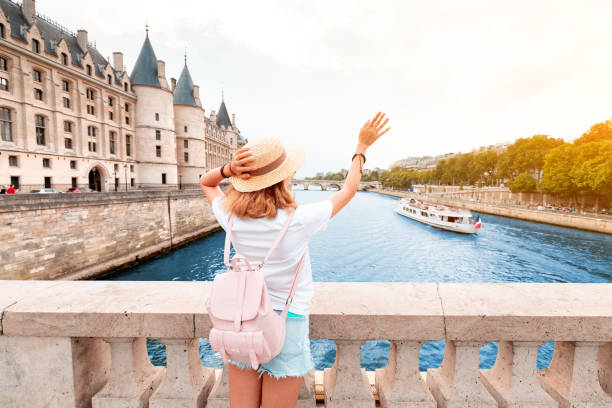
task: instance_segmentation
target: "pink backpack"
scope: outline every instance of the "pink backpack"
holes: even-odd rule
[[[212,292],[207,305],[208,312],[213,325],[209,337],[211,347],[219,353],[226,364],[228,359],[239,362],[250,363],[253,369],[257,369],[261,363],[266,363],[279,354],[283,346],[285,337],[285,322],[289,307],[292,301],[296,283],[305,258],[305,254],[300,259],[282,315],[277,314],[273,309],[268,295],[262,268],[278,245],[288,229],[294,214],[294,210],[290,210],[286,221],[265,259],[254,268],[245,257],[236,253],[229,264],[230,245],[232,228],[232,216],[228,221],[225,245],[224,262],[228,272],[218,274],[213,281]]]

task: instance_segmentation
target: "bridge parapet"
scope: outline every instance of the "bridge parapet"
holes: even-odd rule
[[[471,407],[526,406],[550,407],[565,406],[604,408],[612,406],[612,284],[316,283],[310,318],[310,338],[335,340],[337,349],[335,365],[324,372],[321,393],[328,407],[374,407],[375,396],[383,406],[460,406]],[[119,406],[182,407],[229,407],[227,370],[217,373],[201,364],[198,354],[198,338],[206,338],[211,328],[205,305],[210,292],[210,282],[16,281],[0,281],[0,406],[97,407]],[[366,340],[390,339],[391,345],[388,367],[375,371],[374,394],[364,371],[360,367],[360,347]],[[419,373],[419,351],[424,341],[447,340],[442,367]],[[166,347],[167,367],[152,367],[147,355],[146,338],[157,338]],[[478,370],[480,347],[492,341],[500,342],[496,363],[490,370]],[[549,341],[555,341],[554,357],[548,369],[539,372],[536,365],[538,346]],[[313,374],[305,377],[298,407],[315,407]]]
[[[318,186],[324,191],[330,188],[341,189],[344,184],[344,180],[337,181],[335,180],[320,180],[298,179],[293,179],[291,183],[295,186],[303,186],[304,190],[309,190],[310,185]],[[367,182],[363,181],[365,182],[360,182],[359,190],[364,191],[381,188],[382,184],[377,181]]]

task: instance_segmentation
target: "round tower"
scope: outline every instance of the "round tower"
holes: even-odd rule
[[[194,85],[185,58],[185,64],[178,81],[173,89],[174,93],[173,99],[174,109],[175,132],[177,141],[177,157],[179,177],[179,182],[183,185],[198,184],[200,178],[206,171],[205,130],[205,113],[200,100],[199,91],[199,86]]]
[[[173,92],[169,89],[165,74],[165,62],[157,59],[150,41],[148,31],[130,78],[133,89],[137,97],[137,101],[135,105],[135,147],[136,160],[140,161],[138,173],[139,185],[155,187],[161,184],[172,185],[178,185],[176,141],[173,102]]]

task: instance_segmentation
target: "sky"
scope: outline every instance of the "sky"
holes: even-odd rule
[[[612,5],[609,1],[521,0],[505,1],[473,0],[452,1],[272,0],[188,0],[160,1],[40,0],[36,2],[37,11],[74,30],[85,28],[101,53],[112,58],[113,51],[121,51],[129,74],[144,40],[146,23],[157,58],[166,61],[167,80],[180,75],[187,46],[187,62],[194,81],[199,87],[206,115],[219,107],[223,90],[228,111],[237,115],[237,125],[246,139],[277,135],[285,145],[303,147],[309,158],[297,176],[348,168],[362,123],[379,111],[387,112],[392,129],[368,150],[366,168],[385,167],[404,157],[471,151],[475,148],[542,133],[572,141],[594,124],[612,118]]]

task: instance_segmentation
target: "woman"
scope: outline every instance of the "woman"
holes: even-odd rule
[[[279,313],[283,308],[299,261],[306,250],[306,257],[299,276],[287,319],[285,340],[281,353],[255,371],[247,364],[230,361],[228,365],[230,390],[230,404],[232,408],[285,408],[295,406],[303,376],[313,368],[308,337],[310,304],[313,289],[310,259],[307,252],[309,239],[316,233],[325,229],[330,218],[334,216],[353,198],[358,188],[367,148],[390,129],[383,130],[388,121],[380,111],[372,120],[365,123],[359,133],[358,142],[346,180],[342,189],[321,202],[297,206],[291,193],[290,180],[294,173],[305,162],[305,153],[299,149],[284,149],[277,138],[266,138],[250,143],[238,152],[230,163],[208,172],[201,178],[200,183],[218,221],[225,230],[230,214],[233,215],[232,241],[237,251],[248,260],[262,260],[287,219],[288,211],[296,210],[290,225],[281,243],[263,268],[266,284],[273,308]],[[229,176],[231,183],[225,195],[218,186],[219,182]]]

